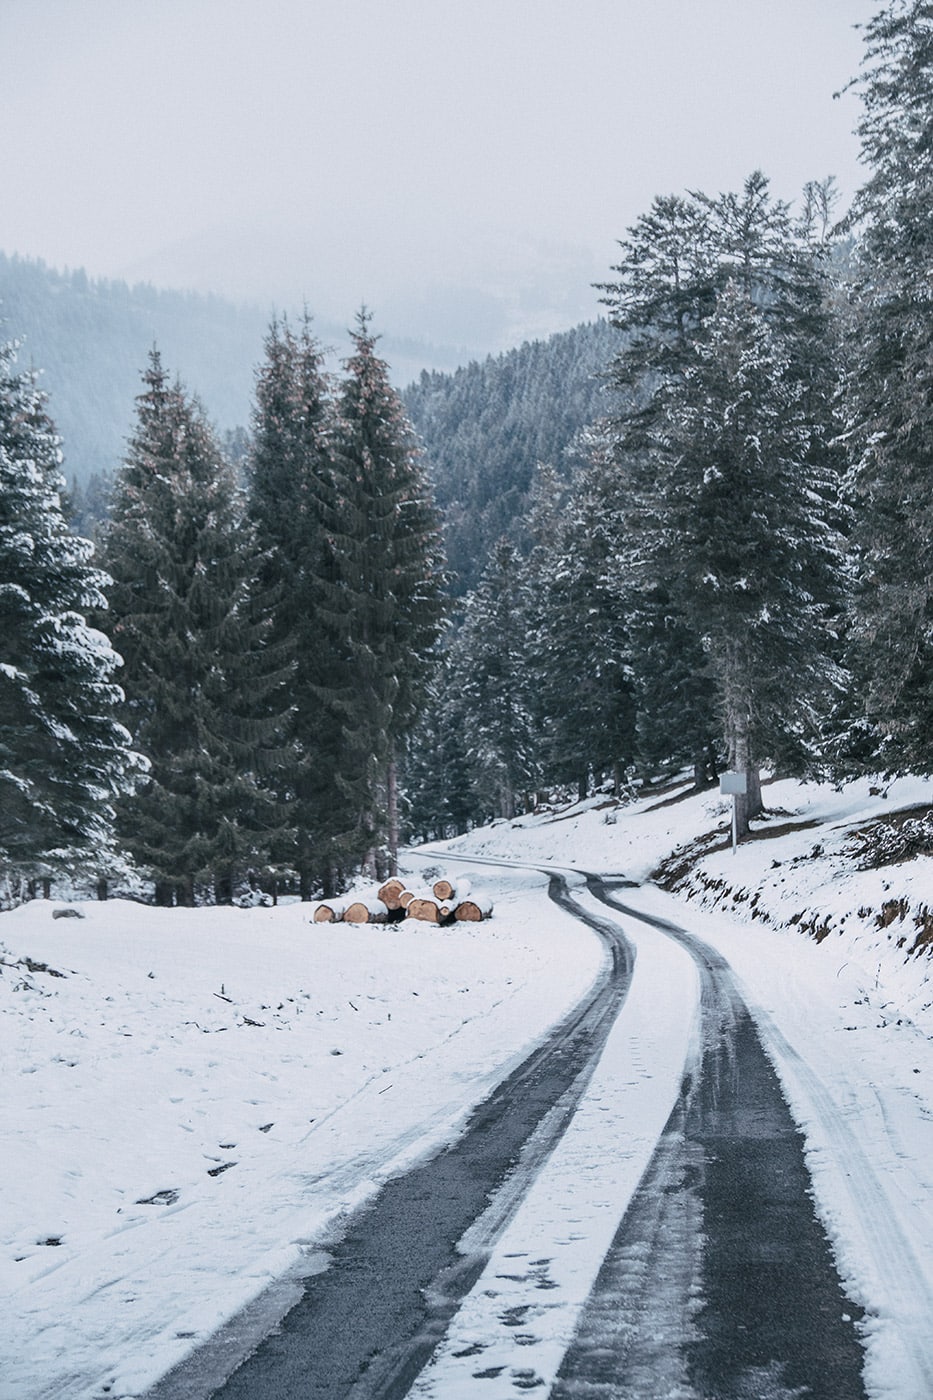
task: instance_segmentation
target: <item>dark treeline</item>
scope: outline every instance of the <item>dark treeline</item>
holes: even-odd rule
[[[291,886],[306,896],[334,889],[364,864],[375,874],[391,869],[398,840],[397,761],[421,702],[426,673],[410,660],[431,653],[441,617],[443,579],[438,522],[410,429],[364,313],[340,378],[329,376],[309,324],[272,323],[257,376],[251,438],[239,471],[222,451],[200,405],[152,351],[137,401],[135,425],[99,540],[101,572],[89,566],[90,545],[68,532],[60,502],[59,447],[32,372],[17,371],[13,346],[6,348],[0,388],[0,579],[6,632],[0,677],[1,859],[10,898],[23,886],[60,877],[142,878],[158,903],[228,902]]]
[[[309,323],[272,322],[256,374],[250,430],[218,442],[198,401],[151,354],[94,569],[88,545],[68,532],[59,495],[59,446],[34,378],[6,347],[0,366],[0,622],[0,862],[13,878],[35,881],[75,872],[123,881],[141,874],[162,903],[231,899],[249,889],[331,890],[360,868],[389,869],[400,836],[443,835],[532,804],[541,792],[644,785],[686,770],[701,787],[727,768],[747,775],[741,829],[761,810],[760,770],[829,776],[933,770],[933,353],[933,232],[933,0],[892,0],[867,27],[860,132],[869,180],[841,219],[830,180],[809,185],[795,209],[776,199],[758,171],[736,193],[660,196],[627,233],[601,293],[609,317],[592,333],[559,337],[552,367],[542,345],[415,386],[408,399],[439,462],[448,541],[466,591],[444,622],[441,534],[424,463],[364,315],[340,375],[331,376]],[[590,393],[595,416],[581,434],[580,405]],[[587,358],[604,337],[604,360]]]

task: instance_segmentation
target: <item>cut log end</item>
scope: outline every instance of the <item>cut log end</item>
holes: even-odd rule
[[[401,897],[405,891],[404,883],[396,877],[392,877],[379,888],[378,897],[388,910],[395,910],[401,907]]]
[[[454,911],[454,917],[457,921],[466,922],[479,922],[491,916],[492,912],[492,902],[487,897],[476,895],[471,898],[463,900],[457,905]]]
[[[322,902],[315,909],[312,916],[312,921],[316,923],[326,923],[339,921],[343,916],[343,906],[335,903],[326,903]]]
[[[352,903],[348,906],[344,914],[344,922],[355,924],[386,922],[386,911],[384,907],[376,907],[374,902],[360,900]]]
[[[439,923],[440,917],[437,903],[432,899],[413,897],[408,906],[407,911],[408,917],[424,922]]]

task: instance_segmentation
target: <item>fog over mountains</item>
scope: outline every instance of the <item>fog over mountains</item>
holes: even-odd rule
[[[149,284],[90,279],[83,271],[58,271],[38,261],[0,253],[0,338],[21,340],[23,360],[40,370],[51,413],[63,441],[66,476],[83,484],[95,472],[111,472],[119,463],[149,349],[157,344],[166,366],[199,396],[220,432],[248,426],[255,368],[262,357],[263,340],[274,314],[296,319],[303,313],[302,305],[238,303],[216,295],[160,290]],[[480,353],[473,347],[444,345],[399,335],[378,308],[373,308],[375,329],[382,334],[380,349],[399,388],[415,380],[423,370],[453,371]],[[333,319],[319,318],[309,306],[318,337],[336,366],[349,347],[346,327]],[[438,306],[437,329],[443,330],[442,308]]]
[[[255,373],[273,310],[190,292],[156,290],[152,285],[90,280],[84,272],[55,271],[40,262],[0,254],[0,341],[13,338],[21,341],[21,361],[39,369],[51,416],[62,440],[66,480],[78,490],[77,528],[88,531],[101,505],[97,491],[86,491],[93,478],[110,477],[119,466],[134,421],[135,405],[150,348],[157,345],[166,368],[198,396],[221,435],[250,427]],[[458,593],[476,584],[489,549],[501,533],[511,531],[523,515],[537,464],[546,463],[565,473],[573,468],[580,430],[607,411],[602,375],[613,353],[616,337],[604,320],[594,318],[564,332],[532,338],[494,355],[399,337],[388,323],[379,344],[421,442],[444,523],[448,557]],[[350,347],[346,330],[335,322],[314,318],[313,325],[335,368]],[[440,330],[443,307],[435,307]],[[302,311],[288,308],[290,320]]]

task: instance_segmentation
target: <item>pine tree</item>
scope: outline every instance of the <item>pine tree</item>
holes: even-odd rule
[[[541,468],[533,491],[528,530],[535,542],[522,568],[527,607],[528,702],[537,732],[535,749],[545,785],[576,783],[580,796],[587,794],[590,774],[598,778],[610,772],[617,790],[634,757],[635,717],[627,621],[615,594],[610,561],[617,545],[599,496],[598,483],[587,472],[580,475],[571,500],[553,468]]]
[[[828,483],[821,480],[811,460],[812,427],[805,390],[792,374],[764,314],[736,283],[728,284],[698,339],[683,380],[667,397],[667,423],[672,459],[658,503],[653,549],[663,556],[665,575],[694,637],[701,637],[731,768],[749,774],[749,816],[760,799],[755,790],[758,765],[767,760],[789,771],[805,771],[819,756],[824,717],[830,712],[839,675],[833,656],[831,619],[839,604],[835,581],[840,555],[829,525]]]
[[[409,836],[421,840],[441,840],[463,833],[482,815],[473,784],[473,775],[468,756],[459,697],[461,681],[459,648],[448,649],[440,656],[429,687],[424,708],[406,745],[401,766],[401,779],[407,812],[404,825]]]
[[[338,842],[350,860],[370,857],[393,868],[397,846],[397,763],[400,747],[423,707],[442,616],[442,559],[439,526],[414,437],[385,363],[378,356],[367,313],[361,312],[353,336],[354,354],[346,360],[339,394],[334,463],[338,498],[327,526],[323,618],[339,642],[332,680],[322,698],[341,724],[342,748],[338,776],[344,819]],[[383,858],[374,853],[385,846]]]
[[[332,889],[341,860],[336,841],[343,798],[336,781],[342,745],[342,728],[338,712],[322,700],[333,682],[341,642],[325,617],[322,578],[325,565],[324,524],[337,513],[333,459],[334,415],[323,355],[306,316],[296,333],[285,321],[272,323],[265,344],[265,359],[257,374],[251,451],[248,459],[249,509],[262,555],[261,577],[272,599],[272,640],[289,655],[293,668],[289,686],[291,705],[287,733],[295,753],[292,762],[269,778],[276,793],[291,804],[296,837],[289,861],[297,869],[302,897],[309,899],[315,889]]]
[[[131,786],[135,763],[126,730],[118,723],[117,711],[122,695],[114,679],[120,661],[104,634],[88,625],[88,613],[104,605],[105,574],[91,565],[92,544],[70,533],[62,509],[61,450],[34,373],[17,370],[15,344],[0,345],[0,862],[28,878],[95,869],[103,874],[115,858],[112,840],[113,798]]]
[[[126,663],[127,720],[135,739],[151,764],[148,780],[120,809],[121,830],[128,849],[155,881],[157,901],[192,904],[211,886],[216,900],[226,902],[249,872],[268,868],[272,849],[282,840],[285,815],[259,782],[264,769],[275,762],[277,736],[282,724],[288,668],[267,641],[268,628],[255,583],[256,555],[251,532],[243,519],[231,470],[221,457],[199,405],[167,377],[157,351],[152,352],[137,405],[137,426],[115,486],[112,518],[105,538],[105,555],[112,578],[111,608]]]
[[[839,570],[831,406],[834,385],[821,249],[812,242],[813,220],[795,227],[787,206],[771,198],[765,178],[756,172],[738,194],[658,203],[665,213],[663,257],[651,252],[645,223],[624,248],[620,282],[607,288],[627,340],[613,367],[614,382],[629,393],[640,384],[643,394],[615,424],[615,453],[627,493],[632,633],[644,650],[636,679],[643,706],[662,694],[683,698],[683,731],[693,736],[697,777],[707,768],[704,710],[714,695],[728,759],[749,772],[748,816],[759,808],[758,765],[766,760],[799,770],[820,760],[822,743],[817,718],[838,675],[830,619],[841,607],[833,575]],[[665,704],[660,729],[676,728],[676,718]],[[654,719],[650,712],[639,717],[643,733]]]
[[[851,490],[855,513],[856,597],[852,632],[853,665],[861,683],[861,713],[854,718],[867,732],[865,762],[893,770],[933,771],[933,433],[933,229],[929,215],[933,196],[933,5],[927,0],[894,0],[865,27],[866,49],[862,77],[863,115],[858,129],[870,177],[856,198],[847,227],[858,234],[848,391],[848,439],[852,453]]]

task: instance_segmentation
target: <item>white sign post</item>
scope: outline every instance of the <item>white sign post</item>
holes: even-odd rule
[[[737,851],[737,796],[747,794],[747,773],[731,771],[721,774],[720,779],[720,790],[722,794],[731,794],[733,799],[732,812],[732,836],[733,856]]]

